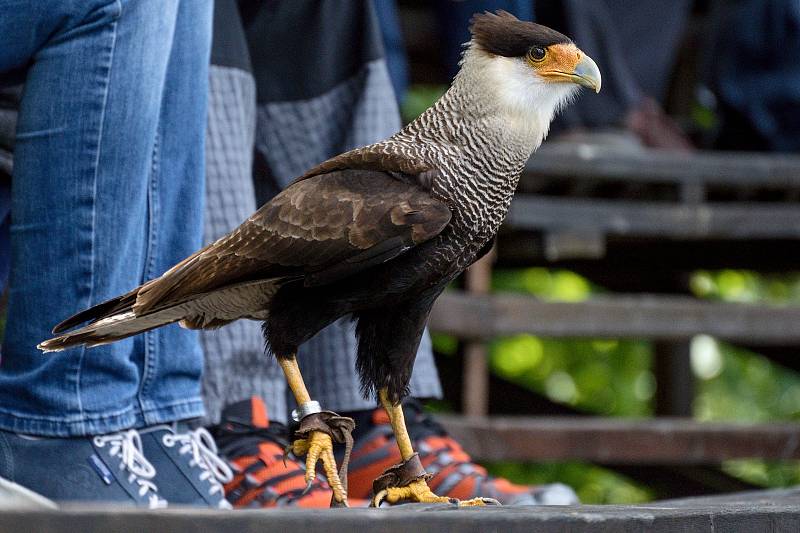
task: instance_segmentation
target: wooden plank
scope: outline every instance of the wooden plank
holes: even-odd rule
[[[575,417],[464,417],[441,415],[440,420],[448,431],[476,460],[493,461],[541,461],[582,460],[610,464],[685,465],[706,465],[737,458],[757,458],[781,460],[800,459],[800,425],[787,423],[758,424],[708,423],[697,422],[690,419],[666,418],[640,420],[613,418]]]
[[[626,284],[620,286],[627,292],[641,292],[642,288],[650,283],[645,280],[652,274],[669,270],[688,272],[701,269],[746,269],[767,272],[794,271],[800,264],[800,248],[796,239],[768,240],[672,240],[668,238],[630,237],[613,236],[608,239],[602,260],[586,260],[582,258],[558,259],[555,265],[547,259],[543,244],[543,235],[535,231],[503,231],[498,238],[498,263],[503,267],[518,267],[545,266],[594,272],[593,276],[596,280],[618,278],[629,275],[645,283],[640,289]]]
[[[567,259],[602,259],[606,251],[605,235],[601,233],[584,231],[577,232],[567,231],[550,231],[544,235],[544,257],[547,261],[552,262]]]
[[[758,490],[760,487],[731,476],[721,470],[720,465],[698,465],[686,466],[673,464],[663,465],[631,464],[624,465],[618,464],[600,464],[607,468],[649,488],[657,498],[688,498],[713,494],[719,494]]]
[[[695,507],[709,505],[714,505],[718,506],[742,504],[756,505],[760,503],[795,502],[800,503],[800,488],[795,487],[786,489],[753,490],[734,492],[726,494],[710,495],[697,497],[663,500],[656,502],[660,505],[672,507]]]
[[[483,342],[473,340],[466,343],[464,347],[464,354],[462,408],[463,412],[472,416],[479,416],[488,414],[488,397],[489,375],[486,346]],[[487,295],[491,288],[492,266],[495,254],[492,250],[469,268],[465,274],[465,287],[471,294],[480,295]]]
[[[687,340],[682,341],[658,341],[654,343],[653,350],[654,361],[653,368],[656,380],[655,411],[656,416],[676,416],[691,417],[694,397],[694,377],[690,365],[691,343]]]
[[[770,345],[800,343],[800,307],[776,306],[702,301],[688,297],[643,295],[601,296],[582,302],[545,302],[529,296],[513,294],[471,295],[456,291],[446,291],[435,304],[430,323],[431,330],[469,339],[482,339],[526,333],[551,337],[611,338],[644,338],[662,340],[686,340],[698,334],[707,334],[728,341]]]
[[[684,204],[661,202],[629,201],[552,197],[518,194],[513,201],[505,225],[514,230],[563,231],[582,232],[593,234],[600,233],[619,236],[666,237],[677,239],[800,239],[800,210],[796,204],[744,203],[720,203]]]
[[[593,180],[620,180],[638,182],[684,183],[694,186],[700,183],[755,187],[800,188],[800,157],[793,155],[712,151],[689,154],[655,150],[623,150],[618,148],[581,143],[550,142],[545,144],[528,160],[521,184],[524,191],[526,180],[538,177],[560,177]]]
[[[462,378],[464,383],[461,401],[463,412],[473,416],[488,415],[488,404],[489,372],[486,346],[482,341],[467,341],[464,347],[464,362],[462,372]]]
[[[0,531],[50,533],[69,531],[88,533],[112,531],[144,531],[152,533],[200,533],[226,531],[327,533],[331,531],[354,531],[374,533],[414,532],[419,533],[464,533],[494,531],[509,533],[564,533],[606,533],[611,532],[646,533],[714,533],[793,532],[800,531],[800,503],[797,496],[785,496],[776,491],[765,491],[762,496],[752,496],[743,502],[725,503],[660,502],[631,506],[610,505],[473,507],[460,509],[450,504],[410,504],[378,509],[357,508],[345,509],[307,509],[286,507],[237,511],[184,508],[171,508],[163,510],[130,509],[108,506],[75,506],[59,511],[8,511],[0,514]]]

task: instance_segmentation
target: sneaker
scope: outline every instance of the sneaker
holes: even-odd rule
[[[266,406],[260,398],[255,397],[229,405],[223,410],[221,424],[212,430],[222,453],[234,467],[236,472],[233,478],[225,487],[226,499],[237,508],[253,508],[289,506],[311,508],[329,508],[332,492],[322,476],[318,475],[306,493],[305,465],[290,454],[284,460],[284,450],[287,445],[287,428],[282,424],[269,421]]]
[[[161,491],[161,495],[171,504],[191,506],[230,509],[230,505],[225,498],[223,484],[234,479],[231,467],[218,455],[216,443],[210,433],[204,428],[190,430],[177,423],[169,425],[160,425],[141,430],[144,453],[157,470],[156,481]]]
[[[409,434],[426,471],[434,476],[428,483],[434,493],[463,500],[478,497],[494,498],[504,505],[567,505],[579,503],[576,493],[566,485],[554,484],[535,486],[518,485],[502,478],[490,476],[484,468],[474,463],[458,442],[449,436],[440,424],[423,411],[421,404],[412,398],[402,404]],[[389,467],[402,461],[386,411],[380,408],[373,411],[371,419],[372,427],[357,437],[351,458],[348,480],[350,496],[354,498],[367,498],[371,496],[373,480]]]
[[[0,472],[0,476],[56,502],[104,502],[150,508],[166,508],[166,501],[159,497],[158,490],[154,481],[156,469],[143,455],[141,437],[135,429],[125,431],[92,437],[66,438],[47,438],[24,435],[0,430]]]

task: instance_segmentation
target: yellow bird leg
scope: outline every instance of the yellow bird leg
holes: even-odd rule
[[[307,486],[306,490],[310,489],[312,483],[316,476],[316,464],[320,459],[323,464],[323,468],[334,495],[335,500],[346,505],[347,501],[347,496],[339,477],[333,452],[333,443],[330,435],[320,431],[312,431],[307,439],[298,439],[293,442],[291,448],[294,454],[299,457],[306,454],[306,468],[305,479]],[[305,385],[295,356],[285,359],[277,358],[298,405],[311,401],[310,395]]]
[[[384,500],[390,503],[409,500],[422,503],[455,503],[461,506],[501,505],[496,500],[489,498],[476,498],[461,501],[454,498],[439,496],[432,492],[424,478],[413,481],[407,485],[400,487],[388,487],[374,495],[372,503],[376,508]],[[384,388],[379,391],[379,399],[389,417],[401,455],[404,461],[409,460],[414,454],[412,442],[406,427],[402,406],[393,404],[388,397],[388,391]]]
[[[290,358],[285,359],[277,358],[278,362],[282,368],[290,388],[293,393],[298,404],[305,403],[311,401],[310,395],[305,385],[295,355]]]
[[[387,389],[384,388],[379,391],[379,398],[382,405],[389,417],[401,455],[404,460],[408,460],[414,453],[412,442],[407,431],[403,411],[401,405],[395,405],[389,400]]]

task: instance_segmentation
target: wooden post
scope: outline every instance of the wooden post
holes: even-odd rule
[[[475,416],[485,416],[488,412],[488,385],[489,381],[488,356],[485,344],[478,341],[468,341],[464,348],[462,410],[466,415]],[[492,265],[496,252],[493,250],[471,266],[465,273],[465,283],[467,291],[474,294],[489,294],[491,286]]]
[[[657,386],[655,401],[655,414],[659,416],[674,416],[691,417],[694,395],[694,382],[690,364],[690,341],[656,341],[654,345],[654,370]]]

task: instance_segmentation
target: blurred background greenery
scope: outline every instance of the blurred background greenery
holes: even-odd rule
[[[537,392],[555,402],[566,404],[591,414],[626,417],[652,417],[655,380],[652,370],[652,348],[650,342],[623,340],[569,340],[540,338],[529,334],[495,340],[490,346],[490,367],[496,375]],[[707,336],[696,336],[691,344],[691,366],[697,382],[693,416],[698,420],[756,422],[800,419],[800,376],[755,353],[726,344]],[[489,465],[491,471],[524,483],[564,482],[573,486],[584,503],[630,503],[647,501],[655,496],[647,488],[611,471],[593,465],[577,463],[533,464],[502,463]],[[765,277],[746,271],[724,270],[716,272],[698,271],[691,276],[691,288],[697,297],[740,302],[768,301],[777,304],[800,303],[800,274]],[[551,301],[579,301],[605,291],[574,272],[539,268],[496,270],[493,279],[493,291],[525,293]],[[800,462],[729,461],[722,467],[727,473],[749,482],[767,487],[781,487],[800,483]],[[435,348],[442,355],[454,354],[454,339],[435,334]]]

